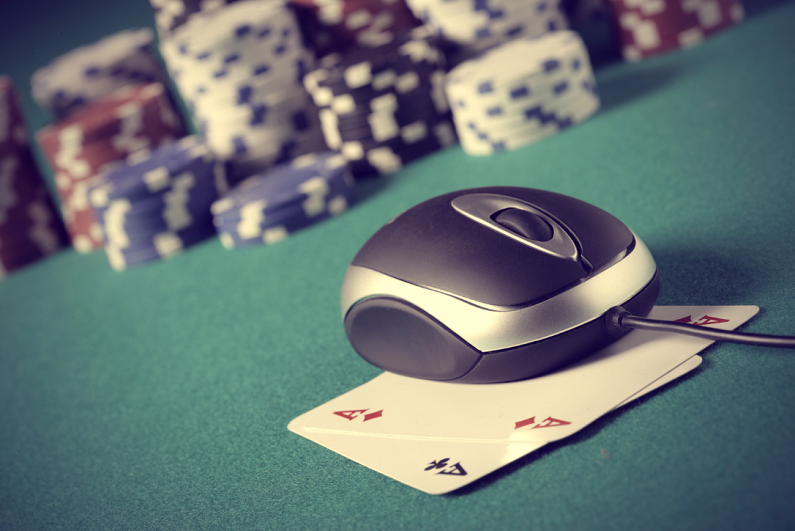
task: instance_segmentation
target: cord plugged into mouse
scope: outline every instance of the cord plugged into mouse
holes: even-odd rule
[[[639,237],[614,216],[588,203],[554,192],[518,187],[483,187],[444,194],[412,207],[379,229],[360,249],[346,272],[341,295],[341,309],[346,334],[354,349],[367,361],[387,371],[418,378],[465,383],[494,383],[525,379],[564,368],[622,337],[632,329],[664,330],[717,340],[785,347],[795,347],[795,339],[752,336],[677,323],[668,323],[646,319],[657,299],[660,279],[654,259]]]
[[[609,309],[605,316],[605,323],[609,332],[618,336],[624,335],[632,329],[666,332],[692,336],[710,340],[779,348],[795,348],[795,337],[779,336],[760,334],[743,333],[725,330],[719,330],[681,322],[657,320],[635,316],[620,306]]]

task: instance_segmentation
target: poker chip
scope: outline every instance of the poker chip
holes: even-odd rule
[[[318,62],[318,68],[304,76],[304,84],[318,107],[321,126],[328,146],[341,152],[348,162],[355,177],[387,174],[398,170],[407,163],[448,146],[456,141],[443,86],[445,58],[426,36],[418,32],[399,36],[387,45],[326,56]]]
[[[212,205],[215,226],[222,244],[228,249],[265,244],[273,244],[304,228],[344,212],[355,199],[355,188],[352,176],[344,158],[334,151],[303,155],[286,164],[278,166],[267,172],[250,177]]]
[[[400,0],[291,0],[308,45],[316,52],[319,58],[335,52],[344,52],[351,49],[376,47],[390,42],[399,35],[407,32],[421,24],[404,2]]]
[[[142,151],[130,156],[122,163],[105,173],[88,191],[88,197],[103,235],[105,251],[112,268],[119,271],[156,260],[172,258],[186,248],[215,235],[210,207],[218,197],[217,175],[223,166],[214,157],[204,141],[198,137],[190,136],[151,151]]]
[[[637,61],[674,50],[693,47],[708,37],[736,24],[745,18],[742,4],[735,0],[611,0],[610,5],[619,29],[623,57],[629,61]]]
[[[316,112],[300,80],[314,62],[313,53],[304,47],[295,15],[280,1],[258,2],[236,2],[215,10],[195,13],[169,37],[161,40],[160,47],[168,69],[189,109],[197,129],[204,135],[211,150],[229,165],[229,176],[233,181],[267,169],[301,154],[318,148],[325,149]]]
[[[61,211],[75,249],[80,252],[89,252],[102,248],[104,243],[102,233],[86,195],[89,186],[96,177],[113,165],[133,153],[173,142],[183,134],[182,124],[175,113],[161,83],[148,83],[122,87],[75,111],[67,117],[38,131],[36,137],[44,155],[52,170],[61,205]]]
[[[70,113],[111,92],[127,85],[155,82],[165,83],[166,77],[161,65],[154,56],[152,46],[154,34],[149,28],[119,32],[90,45],[83,46],[57,58],[46,66],[35,71],[31,79],[32,95],[41,108],[53,114],[56,119],[61,119]]]
[[[568,21],[559,0],[407,0],[408,5],[417,17],[421,20],[438,35],[460,47],[464,57],[469,57],[513,39],[523,37],[538,37],[550,32],[568,29]]]
[[[12,272],[47,256],[62,248],[67,241],[65,232],[53,204],[47,188],[38,170],[28,144],[27,133],[17,94],[10,78],[0,75],[0,280]]]
[[[210,11],[221,8],[239,0],[215,0],[211,1],[203,0],[149,0],[154,13],[155,25],[160,36],[167,36],[180,26],[186,23],[190,17],[196,13]]]
[[[445,89],[452,108],[455,125],[463,150],[472,155],[488,155],[496,152],[516,149],[535,142],[585,120],[599,109],[599,100],[587,50],[579,36],[572,31],[560,31],[538,38],[525,38],[513,40],[461,64],[449,72],[445,80]]]

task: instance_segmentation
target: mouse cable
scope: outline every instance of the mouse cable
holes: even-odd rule
[[[693,336],[705,339],[761,346],[784,348],[795,348],[795,337],[769,335],[745,333],[709,328],[703,326],[673,321],[658,320],[635,316],[619,305],[610,309],[605,315],[608,332],[619,335],[633,329],[668,332]]]

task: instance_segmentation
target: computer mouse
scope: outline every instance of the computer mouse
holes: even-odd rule
[[[497,186],[456,191],[430,199],[403,212],[378,230],[361,248],[346,271],[342,287],[342,314],[346,334],[353,347],[365,360],[387,371],[417,378],[467,383],[492,383],[526,379],[560,369],[615,341],[621,334],[607,327],[603,315],[618,304],[639,317],[648,315],[660,291],[657,265],[643,242],[617,218],[594,205],[557,193],[529,188]]]
[[[606,327],[604,314],[619,304],[634,315],[647,316],[656,301],[659,288],[658,269],[647,247],[624,223],[600,208],[577,199],[549,191],[519,187],[483,187],[452,192],[427,200],[403,212],[377,231],[356,254],[346,272],[342,286],[341,303],[344,328],[351,345],[361,357],[383,370],[415,378],[466,383],[494,383],[526,379],[566,367],[618,339],[621,334]]]

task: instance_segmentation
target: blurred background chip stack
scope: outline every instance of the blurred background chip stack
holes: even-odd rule
[[[286,164],[275,167],[267,172],[250,177],[211,206],[215,225],[222,243],[228,249],[266,244],[274,244],[311,225],[343,213],[355,199],[355,183],[344,158],[336,151],[303,155]]]
[[[160,42],[160,49],[173,80],[190,111],[195,127],[206,139],[209,147],[218,158],[228,161],[230,179],[234,182],[302,154],[325,149],[316,110],[301,81],[314,62],[314,53],[304,46],[301,33],[294,14],[283,2],[276,0],[239,1],[213,10],[197,12]]]
[[[409,7],[437,36],[459,47],[453,62],[457,63],[500,44],[519,37],[537,37],[553,31],[567,29],[569,24],[561,3],[556,0],[407,0]]]
[[[318,106],[325,139],[329,147],[340,151],[348,162],[355,177],[390,174],[398,170],[405,164],[453,144],[456,140],[443,87],[446,60],[424,31],[414,30],[376,48],[363,48],[328,55],[319,61],[318,68],[305,76],[304,83]]]
[[[215,235],[210,206],[218,197],[218,172],[223,169],[201,138],[189,136],[151,151],[146,150],[138,151],[97,179],[88,192],[88,198],[93,208],[104,238],[104,246],[110,265],[118,271],[157,260],[172,258],[188,247]]]
[[[489,155],[497,152],[513,150],[536,142],[583,121],[598,111],[600,103],[587,49],[577,33],[570,31],[558,31],[536,38],[521,38],[503,44],[475,58],[465,61],[448,73],[444,83],[463,150],[472,155]]]
[[[161,64],[153,52],[153,33],[150,28],[127,30],[110,35],[94,43],[79,47],[57,58],[47,65],[35,71],[31,79],[32,96],[41,108],[50,113],[55,120],[61,119],[82,106],[124,86],[152,82],[165,83],[166,77]]]
[[[7,274],[47,256],[61,248],[67,240],[60,218],[52,203],[49,192],[38,170],[29,148],[27,130],[14,86],[10,78],[0,75],[0,279],[4,278]]]
[[[43,153],[52,170],[56,187],[60,198],[62,215],[69,231],[74,248],[80,252],[89,252],[103,247],[104,240],[87,197],[87,190],[94,179],[117,162],[142,149],[150,149],[172,142],[184,134],[183,124],[173,110],[162,83],[146,83],[125,86],[91,101],[57,122],[39,130],[36,136]]]

